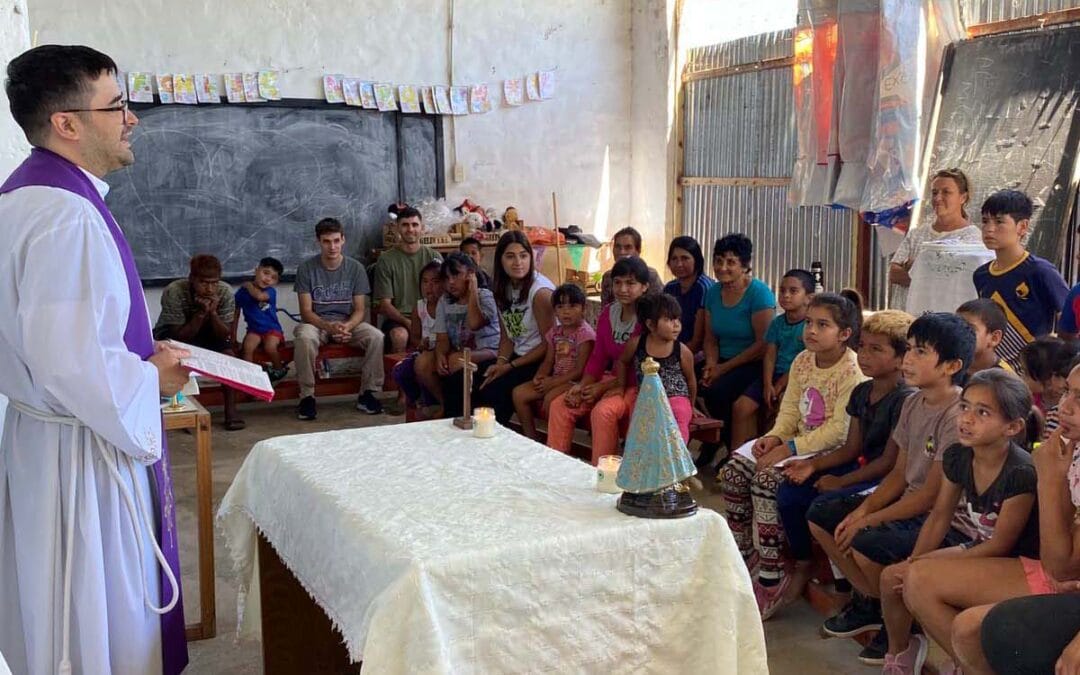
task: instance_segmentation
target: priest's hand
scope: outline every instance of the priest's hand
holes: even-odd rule
[[[175,347],[166,342],[156,342],[155,347],[155,353],[146,360],[158,369],[160,395],[167,397],[172,397],[189,381],[189,370],[181,365],[181,359],[191,356],[189,352]]]

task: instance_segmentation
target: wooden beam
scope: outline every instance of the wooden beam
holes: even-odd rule
[[[704,186],[763,187],[786,187],[790,185],[791,177],[680,177],[679,182],[681,187]]]
[[[1073,8],[1044,13],[1015,19],[978,24],[968,27],[967,31],[968,37],[973,38],[1010,32],[1043,28],[1066,23],[1080,22],[1080,8]]]
[[[702,79],[718,78],[746,73],[772,69],[791,67],[794,62],[794,56],[785,56],[751,63],[715,68],[710,68],[696,71],[684,72],[682,79],[686,82]]]

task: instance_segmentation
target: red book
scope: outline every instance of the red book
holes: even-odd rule
[[[190,356],[182,359],[181,364],[193,372],[206,376],[232,388],[249,394],[262,400],[271,401],[275,393],[267,374],[260,366],[244,360],[170,339],[171,345],[189,352]]]

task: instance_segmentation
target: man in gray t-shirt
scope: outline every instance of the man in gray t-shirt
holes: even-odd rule
[[[382,413],[382,406],[373,393],[381,391],[384,379],[383,362],[383,333],[370,324],[364,322],[366,300],[370,287],[365,269],[359,262],[344,255],[345,236],[340,222],[332,218],[325,218],[315,226],[321,253],[301,263],[296,272],[295,290],[298,295],[302,322],[295,328],[295,360],[301,398],[297,413],[300,420],[314,420],[317,414],[315,398],[315,365],[320,346],[330,341],[348,344],[361,350],[361,390],[356,405],[358,410],[371,414]]]

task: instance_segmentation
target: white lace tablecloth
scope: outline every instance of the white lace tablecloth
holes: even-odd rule
[[[240,609],[243,634],[252,635],[257,624],[256,528],[264,534],[283,560],[343,634],[350,656],[371,673],[767,673],[764,639],[750,580],[724,519],[706,508],[691,518],[669,521],[636,519],[615,511],[615,496],[596,492],[594,468],[498,427],[495,439],[476,439],[442,419],[429,422],[273,438],[254,446],[223,500],[218,516],[241,581]]]

